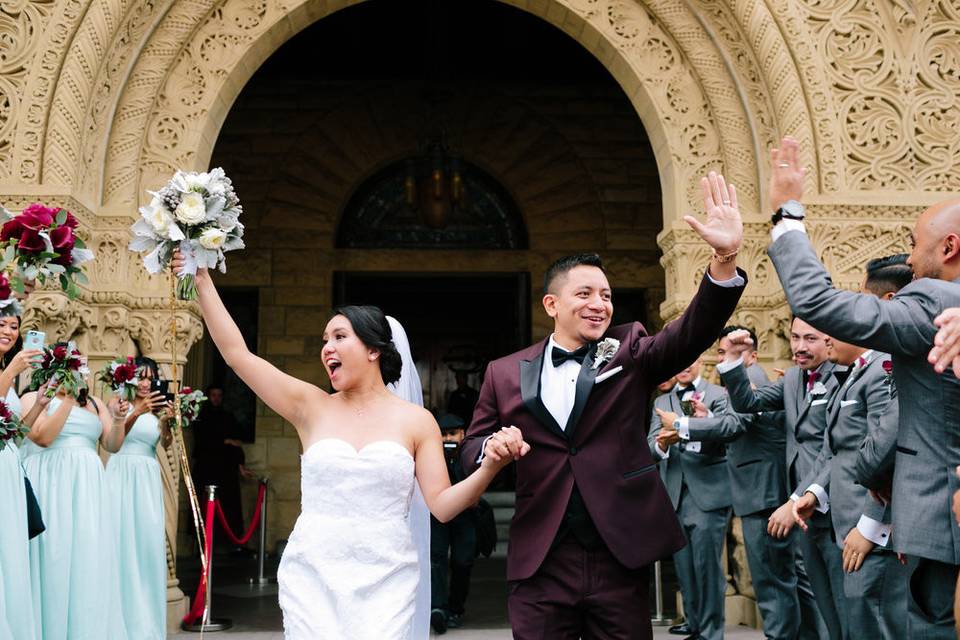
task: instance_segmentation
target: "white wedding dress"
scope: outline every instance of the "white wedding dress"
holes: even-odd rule
[[[358,452],[347,441],[329,438],[314,443],[302,456],[302,509],[278,568],[279,600],[283,613],[286,640],[407,640],[413,637],[415,602],[420,574],[418,555],[409,520],[415,481],[414,461],[408,450],[398,442],[387,440],[373,441]]]

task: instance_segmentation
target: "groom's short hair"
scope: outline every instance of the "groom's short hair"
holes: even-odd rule
[[[553,292],[551,290],[558,278],[565,275],[574,268],[580,266],[590,266],[598,268],[605,273],[600,256],[595,253],[582,253],[563,257],[555,261],[547,270],[544,277],[544,286],[543,293],[546,295]]]

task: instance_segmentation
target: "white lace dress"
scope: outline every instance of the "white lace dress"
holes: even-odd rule
[[[279,601],[283,614],[286,640],[409,640],[419,577],[417,555],[408,520],[415,479],[413,459],[408,450],[398,442],[383,440],[370,443],[358,452],[346,440],[326,439],[316,442],[302,456],[302,510],[283,554],[278,571]]]

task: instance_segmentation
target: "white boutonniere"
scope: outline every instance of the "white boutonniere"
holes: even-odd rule
[[[810,392],[811,396],[823,395],[827,393],[827,389],[823,383],[818,380],[814,385]]]
[[[598,343],[593,363],[591,368],[595,370],[607,362],[611,360],[619,348],[621,341],[608,337]]]

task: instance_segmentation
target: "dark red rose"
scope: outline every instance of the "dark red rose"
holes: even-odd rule
[[[183,395],[187,395],[193,392],[191,387],[183,387],[180,393]]]
[[[50,239],[54,250],[59,253],[65,250],[68,251],[73,249],[75,244],[75,236],[72,228],[65,225],[54,228],[50,232]]]
[[[24,227],[35,231],[49,227],[54,223],[55,217],[59,209],[50,208],[46,207],[41,204],[35,203],[24,209],[18,217]]]
[[[42,368],[46,369],[49,368],[52,362],[52,356],[48,353],[44,353],[42,361]]]
[[[68,367],[73,370],[78,370],[81,366],[82,362],[77,358],[73,358],[68,361]]]
[[[0,300],[6,300],[11,298],[12,294],[11,287],[8,279],[5,274],[0,274]]]
[[[882,367],[886,374],[889,375],[892,373],[893,368],[892,361],[888,360],[886,360],[882,362]]]
[[[72,263],[72,251],[68,249],[58,251],[59,254],[58,257],[53,260],[54,263],[60,265],[64,267],[69,267]]]
[[[79,226],[79,222],[76,218],[71,212],[64,210],[66,214],[66,218],[65,225],[71,229],[75,229]]]
[[[52,355],[55,360],[61,361],[65,359],[68,354],[66,345],[57,345],[53,348]]]
[[[39,253],[44,251],[46,246],[43,240],[37,231],[28,228],[23,231],[20,237],[17,247],[22,251]]]
[[[0,229],[0,241],[5,242],[13,238],[19,239],[25,227],[23,225],[18,215],[2,225]]]

